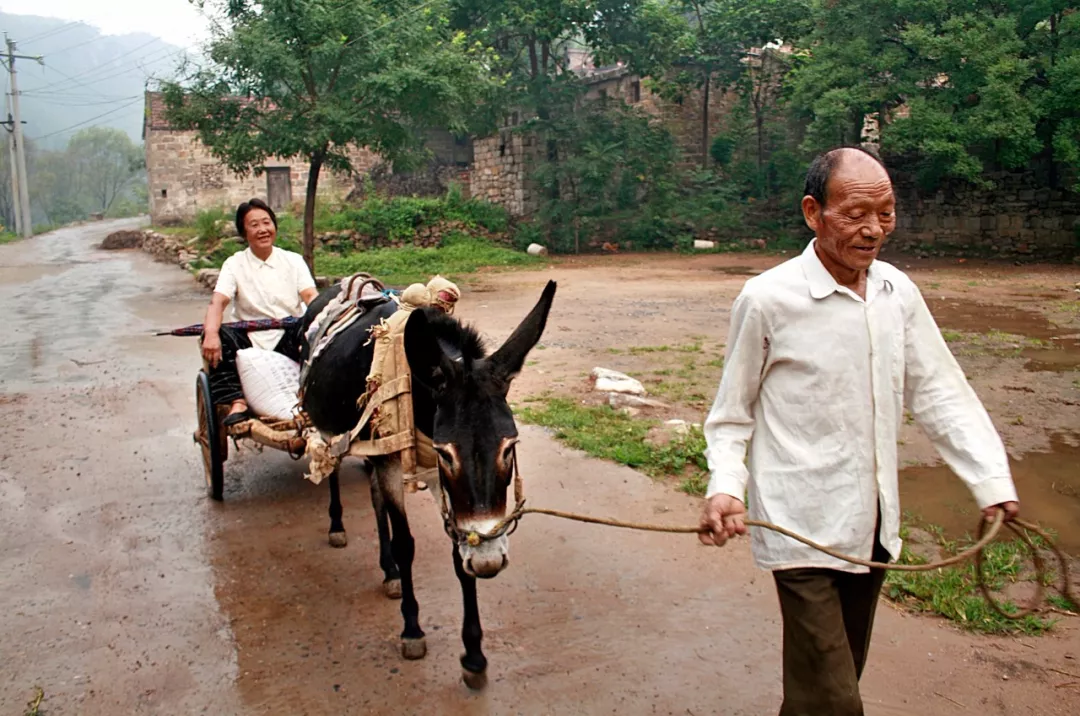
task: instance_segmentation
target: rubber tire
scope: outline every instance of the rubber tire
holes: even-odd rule
[[[216,408],[211,398],[208,374],[204,371],[199,371],[196,383],[196,395],[198,426],[198,433],[205,436],[206,444],[200,444],[208,493],[211,498],[217,501],[223,501],[224,477],[224,459],[222,434]]]

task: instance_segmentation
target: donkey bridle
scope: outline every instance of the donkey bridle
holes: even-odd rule
[[[511,460],[512,464],[515,502],[515,509],[497,524],[492,530],[486,533],[462,530],[457,525],[452,505],[443,482],[443,464],[441,459],[438,463],[439,496],[438,501],[445,531],[457,547],[466,544],[475,548],[481,544],[513,533],[517,528],[525,503],[523,491],[523,483],[517,461],[516,446],[511,448],[512,454]]]

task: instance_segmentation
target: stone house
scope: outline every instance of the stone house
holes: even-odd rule
[[[267,160],[259,173],[240,176],[230,171],[201,144],[195,131],[178,130],[170,125],[165,116],[165,105],[162,93],[146,92],[143,137],[149,192],[150,214],[153,224],[169,224],[191,219],[201,210],[222,207],[232,207],[255,196],[266,201],[277,211],[304,199],[308,177],[308,163],[300,158]],[[322,170],[318,187],[320,196],[343,196],[353,188],[353,177]],[[367,172],[379,162],[378,154],[358,147],[352,155],[353,166],[359,173]]]

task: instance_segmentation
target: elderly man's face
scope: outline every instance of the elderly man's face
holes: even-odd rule
[[[872,158],[860,152],[847,152],[830,176],[825,206],[821,206],[811,197],[804,198],[803,207],[807,223],[815,232],[819,249],[831,263],[852,271],[865,271],[876,258],[887,237],[895,228],[895,200],[890,179],[884,168]]]

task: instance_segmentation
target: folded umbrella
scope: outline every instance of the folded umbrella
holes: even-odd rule
[[[224,323],[223,326],[239,330],[251,331],[281,329],[286,328],[303,320],[303,317],[285,317],[287,318],[262,319]],[[203,324],[193,324],[188,326],[175,329],[169,331],[157,332],[153,335],[160,336],[164,335],[181,336],[197,336],[203,334]]]

